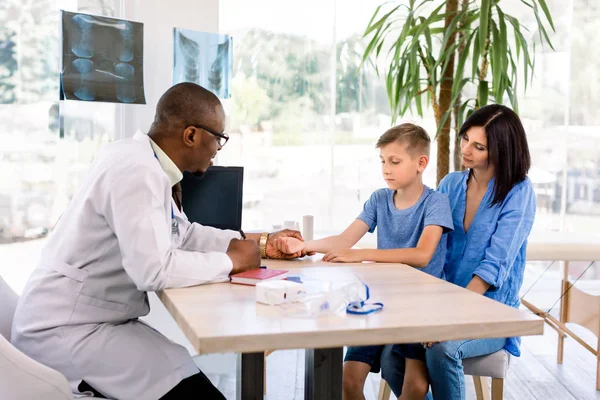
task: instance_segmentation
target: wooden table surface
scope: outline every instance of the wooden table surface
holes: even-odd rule
[[[269,350],[303,348],[327,348],[355,345],[440,341],[457,339],[535,335],[543,334],[543,320],[529,313],[512,308],[486,298],[402,264],[334,264],[321,262],[319,257],[310,257],[303,260],[287,261],[264,260],[269,269],[290,269],[289,275],[301,275],[305,280],[344,281],[359,278],[370,287],[372,301],[384,302],[383,311],[367,315],[330,315],[313,318],[302,317],[282,307],[263,305],[255,302],[255,287],[222,283],[178,289],[167,289],[158,295],[186,336],[199,353],[220,353],[229,352],[254,353]]]

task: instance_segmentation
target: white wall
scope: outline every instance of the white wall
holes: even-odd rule
[[[122,11],[121,18],[144,23],[144,77],[146,105],[128,105],[123,107],[123,132],[126,137],[132,136],[138,128],[146,133],[153,121],[156,104],[161,95],[172,85],[173,53],[173,27],[219,33],[219,0],[123,0],[124,5]]]
[[[219,19],[219,0],[123,0],[123,8],[119,14],[120,18],[144,23],[144,78],[146,105],[124,105],[120,108],[123,123],[122,130],[124,137],[132,136],[139,128],[146,133],[153,121],[156,104],[161,95],[172,85],[173,55],[173,27],[218,33]],[[172,340],[186,346],[191,354],[197,354],[155,294],[149,293],[151,309],[149,316],[142,318]]]

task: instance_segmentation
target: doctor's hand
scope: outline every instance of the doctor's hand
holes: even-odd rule
[[[292,238],[296,239],[295,243],[304,242],[304,240],[300,232],[293,230],[285,229],[280,231],[269,234],[266,246],[266,257],[272,259],[291,259],[316,254],[313,252],[307,253],[305,246],[301,245],[299,246],[295,245],[289,246],[279,239]]]
[[[244,240],[232,239],[230,242],[226,253],[232,261],[233,266],[231,274],[235,274],[260,267],[261,261],[260,249],[255,240]]]

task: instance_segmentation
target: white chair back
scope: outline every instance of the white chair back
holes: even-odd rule
[[[72,393],[66,378],[57,371],[43,365],[28,357],[13,346],[4,338],[0,336],[0,399],[23,400],[36,400],[40,399],[49,400],[73,400]]]
[[[19,297],[5,281],[0,277],[0,399],[23,400],[74,400],[67,380],[61,373],[37,362],[20,351],[10,343],[12,323]]]
[[[0,333],[6,340],[10,342],[11,336],[11,330],[13,318],[19,297],[5,281],[0,275]]]

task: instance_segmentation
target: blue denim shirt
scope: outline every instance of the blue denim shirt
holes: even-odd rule
[[[491,285],[485,296],[515,308],[520,306],[519,291],[522,285],[526,260],[526,252],[527,240],[533,224],[536,210],[536,197],[529,177],[513,187],[502,204],[490,207],[493,196],[494,179],[491,181],[467,233],[464,229],[463,223],[466,207],[466,195],[469,170],[462,172],[455,172],[448,175],[441,181],[438,190],[448,195],[453,217],[454,230],[448,234],[446,260],[444,269],[447,280],[465,288],[475,274]],[[520,337],[508,339],[505,349],[516,357],[520,355]]]

